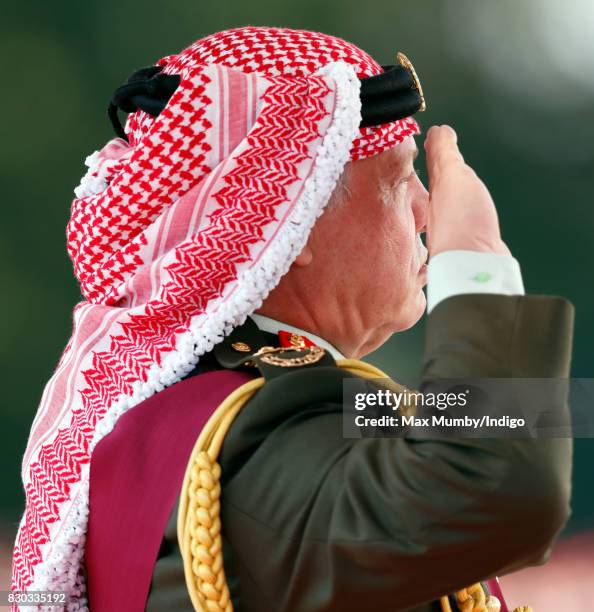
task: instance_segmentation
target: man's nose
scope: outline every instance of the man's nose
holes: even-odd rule
[[[412,200],[413,212],[415,220],[416,231],[422,234],[425,230],[427,221],[429,200],[429,194],[417,175],[414,180],[414,191]]]

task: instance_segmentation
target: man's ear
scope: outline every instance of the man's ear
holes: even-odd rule
[[[304,267],[310,264],[313,259],[313,252],[309,244],[306,244],[300,253],[292,264],[300,267]]]

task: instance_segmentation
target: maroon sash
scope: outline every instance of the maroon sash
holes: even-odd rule
[[[485,581],[489,590],[490,594],[498,598],[501,603],[501,608],[500,612],[509,612],[501,589],[497,577]]]
[[[200,432],[218,405],[236,388],[254,378],[250,374],[228,370],[219,370],[190,377],[175,384],[147,399],[121,416],[112,432],[99,442],[93,452],[90,468],[90,507],[85,559],[90,610],[94,612],[109,612],[116,610],[141,611],[145,608],[155,563],[169,516],[180,491],[189,456]]]

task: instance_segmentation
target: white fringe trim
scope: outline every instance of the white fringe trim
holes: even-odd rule
[[[226,302],[212,305],[216,312],[199,315],[191,322],[190,329],[177,337],[176,348],[166,356],[161,367],[153,365],[149,371],[147,382],[134,384],[132,396],[122,396],[107,412],[97,426],[90,450],[113,429],[120,416],[134,406],[168,386],[179,381],[196,366],[201,355],[209,351],[260,306],[269,293],[278,283],[305,245],[316,219],[322,214],[349,156],[352,143],[358,132],[361,118],[360,82],[352,65],[339,61],[325,66],[314,74],[332,77],[336,84],[336,109],[333,122],[329,127],[317,151],[312,173],[306,181],[301,196],[285,223],[260,259],[258,265],[239,275],[237,288]],[[87,468],[81,475],[77,507],[72,508],[60,527],[59,535],[50,545],[52,550],[49,557],[37,565],[33,582],[28,590],[65,591],[78,600],[65,608],[69,611],[89,612],[82,566],[88,518],[89,485]],[[51,611],[64,609],[52,606],[39,609]]]
[[[102,193],[108,187],[108,177],[112,174],[111,170],[120,160],[116,159],[112,160],[101,159],[99,150],[95,152],[85,158],[85,165],[89,168],[85,175],[81,178],[80,184],[74,190],[76,197],[81,198]]]

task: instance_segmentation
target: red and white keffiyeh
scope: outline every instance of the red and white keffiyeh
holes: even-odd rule
[[[319,33],[278,28],[246,27],[216,33],[156,62],[166,74],[180,74],[180,84],[157,118],[139,110],[129,116],[125,129],[130,142],[116,137],[86,160],[89,170],[75,191],[67,232],[68,250],[85,299],[74,307],[72,336],[51,379],[47,383],[32,427],[21,470],[27,501],[14,548],[12,589],[18,591],[66,591],[73,600],[68,610],[88,610],[82,563],[88,512],[89,464],[93,448],[113,427],[122,413],[184,377],[204,354],[259,307],[304,246],[315,220],[322,212],[347,161],[368,157],[396,145],[419,128],[412,118],[360,129],[360,78],[381,73],[381,67],[368,55],[347,41]]]

